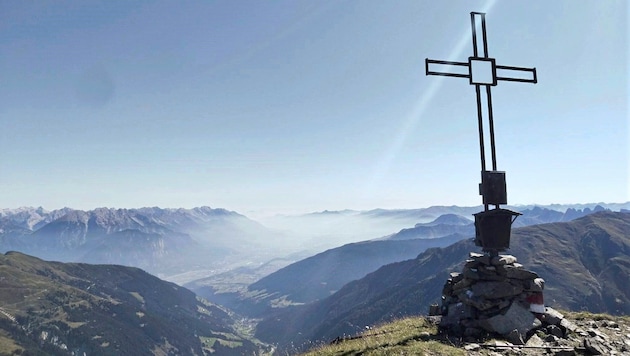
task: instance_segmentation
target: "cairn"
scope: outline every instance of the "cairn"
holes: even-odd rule
[[[466,262],[462,273],[452,272],[443,289],[440,328],[445,330],[451,335],[474,338],[478,338],[490,334],[498,334],[514,344],[523,344],[527,337],[528,332],[541,326],[540,318],[544,318],[545,310],[543,299],[544,280],[534,272],[524,269],[513,255],[499,255],[493,256],[486,254],[470,253],[470,257]]]

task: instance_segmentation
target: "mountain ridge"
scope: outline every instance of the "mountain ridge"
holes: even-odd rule
[[[229,311],[196,297],[191,291],[169,282],[163,281],[137,268],[117,265],[96,265],[80,263],[49,262],[18,252],[9,252],[0,256],[0,320],[0,330],[3,337],[9,336],[15,345],[16,352],[55,354],[132,354],[136,355],[163,354],[188,354],[203,355],[213,350],[218,354],[225,354],[224,345],[230,344],[248,353],[261,349],[236,329],[236,321]],[[228,349],[226,354],[231,354],[233,350]]]
[[[17,250],[46,259],[70,262],[92,262],[122,264],[144,268],[154,273],[171,274],[195,268],[213,269],[231,263],[239,256],[255,253],[265,253],[264,242],[275,238],[276,233],[238,213],[219,208],[199,207],[192,209],[166,209],[156,208],[122,209],[99,208],[88,211],[68,209],[47,212],[42,209],[19,209],[13,213],[5,209],[0,218],[0,251]],[[32,214],[33,220],[29,220],[28,214]],[[29,225],[35,230],[28,230]]]
[[[321,252],[305,259],[295,262],[255,281],[245,288],[233,289],[225,289],[224,280],[216,281],[214,277],[198,279],[184,285],[209,300],[223,304],[245,314],[254,313],[250,316],[258,317],[272,307],[283,307],[287,305],[309,303],[327,297],[347,283],[360,278],[386,264],[414,258],[426,249],[433,247],[443,247],[463,239],[473,237],[475,230],[473,220],[451,213],[442,215],[430,222],[417,224],[413,227],[403,229],[396,233],[377,239],[347,244]],[[559,221],[566,217],[565,213],[537,207],[530,210],[524,210],[520,219],[520,226]],[[581,216],[591,211],[586,209],[582,211],[574,211],[574,216]],[[594,210],[603,211],[603,207],[597,206]]]
[[[525,267],[536,272],[545,280],[545,302],[551,306],[572,310],[586,309],[593,312],[630,313],[630,291],[627,284],[627,277],[630,273],[630,213],[600,212],[569,222],[552,223],[520,228],[513,231],[510,253],[515,255]],[[426,313],[429,304],[440,301],[440,291],[450,272],[460,272],[469,252],[478,250],[470,238],[444,248],[430,248],[414,259],[386,265],[362,278],[347,284],[329,298],[307,305],[290,307],[284,310],[278,310],[259,324],[257,335],[260,339],[281,344],[288,342],[299,344],[308,340],[329,340],[344,334],[354,334],[365,326],[387,321],[393,318]]]

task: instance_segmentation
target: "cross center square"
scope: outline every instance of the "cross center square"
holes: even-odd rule
[[[489,58],[469,57],[470,84],[485,85],[497,85],[496,70],[496,64],[494,58]]]

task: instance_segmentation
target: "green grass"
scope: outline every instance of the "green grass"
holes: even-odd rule
[[[145,302],[144,297],[137,292],[130,292],[131,295],[139,301],[139,302],[144,304]]]
[[[215,343],[218,339],[217,338],[209,337],[205,337],[201,336],[200,339],[202,343],[203,348],[211,352],[213,352],[214,351],[212,347],[213,347]]]
[[[443,343],[442,338],[437,335],[437,328],[422,317],[412,317],[399,320],[371,329],[356,337],[348,340],[344,340],[336,344],[328,345],[309,351],[305,355],[313,356],[326,355],[422,355],[466,355],[464,350]]]
[[[603,320],[614,321],[623,320],[630,323],[630,316],[614,316],[609,314],[601,313],[591,313],[586,311],[574,312],[562,310],[561,313],[566,317],[576,320],[592,320],[599,321]]]
[[[242,342],[225,340],[219,339],[217,339],[217,342],[224,346],[232,348],[234,348],[242,346],[243,344]]]
[[[200,339],[204,348],[205,349],[210,352],[214,352],[214,348],[216,342],[224,346],[234,348],[242,346],[243,344],[237,336],[231,334],[217,333],[227,337],[224,339],[213,337],[200,337]]]
[[[294,305],[302,305],[305,303],[299,303],[293,302],[287,299],[286,295],[279,298],[274,299],[270,301],[270,304],[272,308],[283,308]]]
[[[235,335],[231,333],[215,332],[215,334],[223,336],[225,339],[226,340],[230,340],[234,341],[234,340],[238,341],[242,339],[240,337]]]
[[[100,354],[105,349],[124,348],[126,354],[138,354],[150,349],[159,354],[175,353],[180,354],[185,350],[205,350],[210,353],[213,348],[232,348],[236,352],[250,354],[259,349],[268,347],[239,334],[231,325],[241,319],[232,318],[228,312],[208,302],[202,302],[190,292],[164,282],[137,269],[111,265],[65,264],[45,261],[17,253],[0,254],[0,329],[0,356],[18,353],[34,355],[48,354],[62,343],[70,347],[81,347],[92,353]],[[45,342],[41,342],[39,335],[44,331],[50,336]],[[195,336],[209,336],[202,343]],[[182,321],[175,326],[170,320]],[[212,330],[222,330],[221,334],[213,333]],[[160,336],[161,341],[156,341],[156,336]],[[199,334],[197,330],[208,330]]]
[[[2,350],[2,354],[4,355],[19,354],[23,352],[25,349],[15,343],[14,340],[10,338],[10,336],[5,334],[5,332],[1,332],[0,335],[0,350]]]

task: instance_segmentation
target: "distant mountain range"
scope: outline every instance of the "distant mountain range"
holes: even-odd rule
[[[630,213],[600,212],[568,222],[551,223],[520,228],[513,230],[510,253],[516,256],[525,267],[536,272],[545,279],[545,302],[555,308],[630,315],[630,290],[627,285],[630,272]],[[469,238],[446,247],[429,249],[414,259],[386,265],[361,279],[348,283],[330,297],[305,305],[276,309],[258,325],[257,337],[265,341],[286,345],[318,340],[326,341],[342,335],[354,334],[366,326],[407,315],[423,314],[427,312],[429,304],[439,302],[442,288],[450,272],[461,270],[469,252],[479,250]]]
[[[396,233],[374,240],[348,244],[322,252],[284,267],[248,285],[243,285],[239,288],[225,289],[225,279],[212,276],[190,282],[184,285],[206,299],[226,306],[246,315],[258,317],[275,308],[297,304],[310,303],[327,297],[351,281],[361,278],[387,264],[414,258],[429,247],[444,247],[463,239],[474,237],[474,225],[472,220],[457,214],[447,213],[430,222],[417,224],[411,228],[403,229]],[[523,215],[516,220],[520,226],[562,221],[606,210],[597,204],[593,209],[587,208],[583,210],[569,209],[565,213],[554,210],[537,207],[521,211]],[[351,212],[344,211],[339,213],[329,212],[320,213],[324,215],[332,215],[338,218]],[[230,273],[231,280],[240,280],[234,274]],[[449,211],[445,207],[437,211]],[[385,214],[382,210],[377,214]]]
[[[433,207],[424,209],[324,212],[280,219],[291,224],[267,227],[235,212],[203,207],[191,209],[163,209],[159,208],[74,210],[69,208],[51,211],[40,208],[0,209],[0,251],[17,251],[52,260],[136,266],[156,274],[176,275],[181,283],[214,302],[224,304],[249,317],[263,318],[256,333],[263,340],[280,344],[332,338],[393,317],[424,312],[429,304],[437,300],[448,271],[460,270],[468,252],[478,250],[469,239],[474,233],[471,214],[480,211],[481,207]],[[629,276],[628,213],[614,213],[604,210],[613,209],[630,212],[630,203],[548,209],[538,206],[512,208],[522,213],[513,227],[543,224],[515,229],[511,252],[524,264],[547,280],[546,299],[554,306],[572,309],[585,308],[595,312],[629,313],[627,284],[619,279]],[[96,286],[112,283],[103,273],[124,281],[130,278],[113,272],[117,266],[103,272],[81,264],[68,264],[73,271],[66,271],[61,264],[39,265],[39,260],[11,252],[0,266],[0,271],[10,265],[12,257],[27,262],[26,270],[59,281],[73,281],[97,276]],[[126,290],[127,286],[113,285],[114,291],[102,293],[113,296],[118,292],[146,299],[145,292]],[[317,250],[325,245],[348,240],[355,241],[339,247]],[[14,295],[6,293],[0,300],[12,306]],[[234,342],[249,351],[250,344],[246,339]],[[303,234],[292,234],[294,228],[300,228]],[[306,251],[317,251],[304,259]],[[23,341],[27,348],[34,346],[27,340]],[[121,296],[122,304],[132,303]],[[210,335],[207,344],[218,338]],[[89,275],[77,275],[81,271],[89,271]],[[0,294],[5,281],[0,279]],[[9,290],[18,284],[7,284]]]
[[[46,259],[70,262],[103,263],[118,264],[139,267],[159,276],[185,283],[247,266],[252,273],[246,279],[262,277],[261,272],[271,273],[273,269],[253,269],[273,259],[281,258],[285,262],[273,264],[277,269],[293,261],[286,256],[308,256],[327,250],[326,245],[341,246],[345,241],[358,242],[377,238],[393,240],[435,238],[458,234],[464,237],[471,236],[474,230],[470,213],[478,211],[478,207],[436,207],[420,209],[325,212],[283,218],[288,225],[267,227],[236,212],[207,207],[188,209],[165,209],[154,207],[131,209],[102,208],[86,211],[67,208],[50,211],[41,208],[0,209],[0,252],[19,251]],[[630,208],[630,203],[624,204],[590,205],[580,209],[570,208],[564,212],[540,207],[519,210],[525,214],[516,220],[515,226],[566,220],[606,208]],[[404,255],[396,257],[385,247],[383,260],[375,257],[373,261],[357,260],[361,273],[334,272],[341,277],[338,282],[322,281],[329,284],[321,290],[333,291],[346,282],[371,272],[381,263],[388,263],[408,258],[413,249],[406,250]],[[428,222],[424,220],[430,217],[436,217]]]
[[[473,214],[483,210],[483,205],[469,207],[453,206],[431,206],[426,208],[408,209],[377,209],[362,211],[353,210],[331,211],[327,210],[308,214],[279,216],[278,218],[295,219],[305,219],[310,218],[315,219],[320,218],[335,217],[339,218],[348,217],[363,217],[375,219],[391,219],[413,221],[412,225],[418,223],[426,223],[431,222],[441,216],[449,214],[472,218]],[[602,203],[574,204],[556,204],[542,205],[538,204],[526,205],[508,205],[503,207],[520,212],[530,210],[541,209],[551,211],[555,211],[563,214],[569,210],[569,216],[571,211],[577,211],[586,214],[592,213],[601,208],[613,211],[630,210],[630,202],[622,203]]]
[[[48,212],[41,208],[33,209],[2,210],[0,214],[0,252],[15,250],[34,255],[45,259],[72,262],[107,263],[140,267],[157,274],[173,274],[198,269],[228,269],[233,261],[246,258],[262,261],[272,258],[271,252],[277,252],[270,245],[283,237],[236,212],[206,207],[190,209],[162,209],[158,208],[118,209],[101,208],[89,211],[74,210],[67,208]]]
[[[229,311],[202,300],[186,289],[159,279],[139,269],[121,266],[50,262],[16,252],[0,255],[0,354],[59,355],[160,355],[181,354],[198,355],[211,354],[216,355],[255,354],[266,347],[251,341],[236,329],[244,329]]]
[[[384,238],[394,240],[435,238],[454,234],[460,234],[469,237],[474,236],[475,232],[474,224],[472,220],[460,215],[449,213],[440,216],[428,223],[418,223],[412,228],[403,229],[395,234],[386,237]],[[518,210],[522,215],[517,218],[513,224],[513,228],[546,223],[569,221],[597,212],[609,210],[600,205],[597,205],[591,209],[587,207],[582,210],[570,208],[564,212],[536,206],[535,207],[522,210]]]

